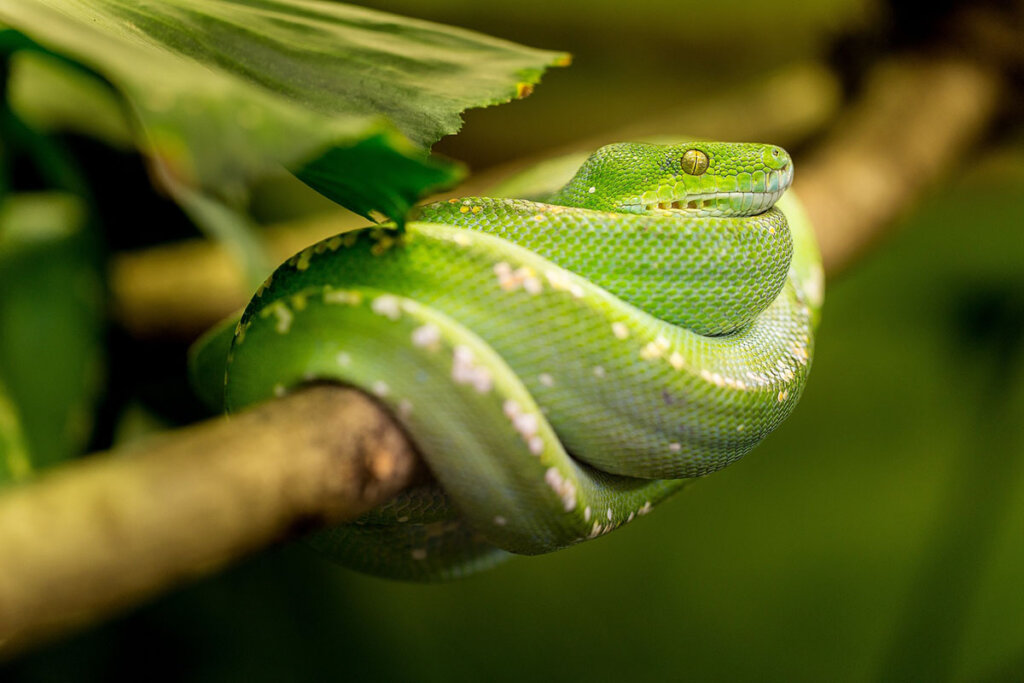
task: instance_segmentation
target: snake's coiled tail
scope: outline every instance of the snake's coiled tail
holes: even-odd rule
[[[797,402],[809,369],[817,301],[808,297],[807,263],[791,262],[795,245],[782,212],[769,208],[791,179],[791,164],[782,150],[770,146],[695,143],[679,146],[620,145],[602,149],[550,203],[471,197],[424,207],[402,233],[380,227],[327,239],[293,257],[259,290],[240,321],[229,357],[225,401],[232,410],[312,380],[329,379],[360,386],[392,408],[424,455],[440,485],[407,493],[357,523],[323,533],[315,543],[357,569],[395,577],[424,579],[457,576],[492,563],[505,552],[538,554],[598,536],[636,518],[688,479],[713,472],[747,453],[787,416]],[[813,253],[802,236],[795,249],[798,261]]]

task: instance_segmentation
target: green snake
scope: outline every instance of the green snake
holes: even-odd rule
[[[364,389],[392,410],[425,459],[437,482],[407,492],[355,522],[318,533],[312,543],[335,559],[360,571],[401,579],[426,580],[458,577],[493,564],[510,553],[537,555],[600,536],[645,514],[686,482],[718,470],[750,451],[788,416],[798,401],[810,367],[813,331],[822,297],[822,276],[815,245],[804,220],[790,221],[775,204],[792,181],[792,161],[783,149],[769,145],[693,141],[670,145],[627,143],[605,146],[590,156],[563,189],[533,200],[483,197],[452,199],[419,207],[402,229],[378,226],[331,237],[291,257],[259,288],[234,329],[223,389],[224,405],[231,412],[312,381],[336,381]]]

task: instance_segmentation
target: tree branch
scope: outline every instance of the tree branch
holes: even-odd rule
[[[425,474],[413,449],[389,414],[356,390],[324,385],[314,386],[231,417],[217,419],[160,436],[120,452],[105,453],[67,464],[35,481],[13,488],[0,497],[0,657],[79,625],[94,621],[187,579],[216,571],[230,562],[297,531],[351,520],[395,495]]]
[[[964,59],[947,57],[929,60],[912,58],[880,64],[870,76],[860,100],[835,124],[833,133],[798,165],[794,189],[805,205],[819,241],[826,273],[832,276],[847,268],[885,235],[928,187],[956,168],[960,159],[972,159],[970,149],[996,114],[1003,85],[999,73]]]

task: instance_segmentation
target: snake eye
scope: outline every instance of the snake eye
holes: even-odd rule
[[[682,170],[689,175],[701,175],[707,170],[709,163],[709,159],[706,153],[697,149],[690,149],[685,152],[680,160]]]

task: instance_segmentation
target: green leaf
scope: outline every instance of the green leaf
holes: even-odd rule
[[[131,127],[121,101],[109,86],[93,74],[46,53],[23,50],[12,56],[9,64],[8,97],[10,106],[17,116],[33,128],[44,133],[69,131],[98,139],[113,147],[122,149],[131,148],[133,144]]]
[[[297,172],[298,177],[313,188],[364,217],[373,218],[372,212],[377,211],[400,223],[407,209],[421,195],[447,186],[451,180],[448,166],[431,158],[393,158],[389,150],[397,143],[393,135],[380,134],[369,137],[350,147],[332,149]],[[353,168],[361,169],[359,174],[352,174],[347,171]]]
[[[189,379],[193,389],[204,405],[213,413],[220,413],[224,408],[225,373],[230,349],[241,314],[241,311],[219,322],[200,337],[189,349]]]
[[[0,439],[5,442],[0,460],[8,459],[7,469],[22,473],[21,463],[29,454],[33,467],[42,467],[81,453],[90,434],[94,407],[99,393],[103,364],[103,317],[99,257],[85,224],[86,213],[79,199],[69,194],[53,192],[7,196],[0,205],[0,380],[4,395],[0,411]]]
[[[11,482],[26,478],[31,472],[31,464],[19,416],[16,407],[7,395],[4,387],[0,383],[0,487]]]
[[[196,187],[235,208],[243,206],[249,185],[284,165],[336,200],[366,215],[373,209],[399,220],[417,196],[439,185],[454,183],[463,172],[454,164],[428,161],[422,148],[459,129],[463,109],[508,101],[529,91],[547,66],[568,63],[564,54],[528,48],[459,29],[336,3],[293,0],[173,0],[129,3],[112,0],[20,0],[0,7],[0,19],[44,48],[78,62],[104,77],[126,98],[139,123],[138,145],[163,173],[185,186]],[[385,170],[388,182],[366,181],[367,173]]]

